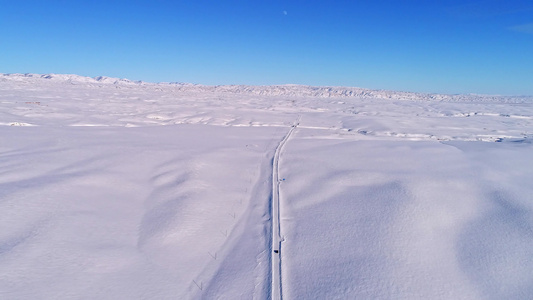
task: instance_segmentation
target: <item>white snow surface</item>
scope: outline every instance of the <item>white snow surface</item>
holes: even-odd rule
[[[0,297],[4,299],[290,299],[530,299],[533,288],[533,98],[478,95],[438,95],[338,87],[280,86],[208,86],[173,83],[150,83],[105,77],[90,78],[74,75],[0,74]]]

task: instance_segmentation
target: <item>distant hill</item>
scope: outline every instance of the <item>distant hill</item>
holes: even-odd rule
[[[533,103],[533,96],[512,96],[465,94],[436,94],[366,89],[357,87],[336,87],[296,85],[292,84],[282,85],[260,86],[238,85],[218,85],[214,86],[186,83],[165,82],[159,83],[154,83],[102,76],[94,77],[88,77],[71,74],[0,74],[0,82],[11,81],[34,83],[39,82],[43,84],[48,83],[81,85],[86,84],[92,86],[114,85],[118,87],[141,86],[159,89],[192,92],[203,92],[256,95],[267,96],[308,97],[331,98],[389,99],[394,100],[418,100],[423,101],[427,100],[451,102],[493,102],[516,103]]]

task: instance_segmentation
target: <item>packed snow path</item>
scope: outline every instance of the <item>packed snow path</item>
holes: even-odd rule
[[[285,179],[280,178],[279,173],[279,161],[285,145],[290,138],[293,132],[299,124],[300,116],[299,116],[290,129],[287,134],[279,144],[274,155],[272,165],[272,201],[271,205],[272,209],[272,249],[271,253],[272,257],[272,283],[271,298],[277,300],[282,298],[281,264],[281,245],[284,240],[281,234],[280,209],[280,194],[279,190],[281,182]]]

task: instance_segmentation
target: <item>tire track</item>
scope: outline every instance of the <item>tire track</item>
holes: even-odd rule
[[[271,260],[272,264],[271,269],[272,282],[271,295],[271,299],[276,300],[282,300],[281,262],[281,244],[284,240],[281,235],[280,229],[281,225],[280,219],[279,196],[279,189],[281,181],[279,177],[279,160],[283,150],[283,148],[300,122],[301,116],[299,115],[297,119],[293,124],[288,132],[276,148],[272,163],[272,192],[271,205],[272,209],[271,213],[272,217],[272,239]]]

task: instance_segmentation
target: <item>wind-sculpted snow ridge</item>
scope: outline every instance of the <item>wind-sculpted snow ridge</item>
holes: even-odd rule
[[[376,90],[354,87],[331,87],[325,86],[321,87],[289,84],[285,85],[256,86],[246,85],[218,85],[214,86],[175,82],[167,83],[153,83],[101,76],[93,78],[69,74],[1,74],[0,81],[15,81],[33,83],[46,80],[58,83],[99,85],[114,85],[123,87],[140,85],[159,89],[189,92],[198,92],[269,96],[300,97],[339,98],[379,99],[402,100],[411,100],[457,102],[488,102],[511,103],[533,103],[533,96],[503,96],[493,95],[459,94],[452,95],[446,94],[433,94],[398,91]]]

